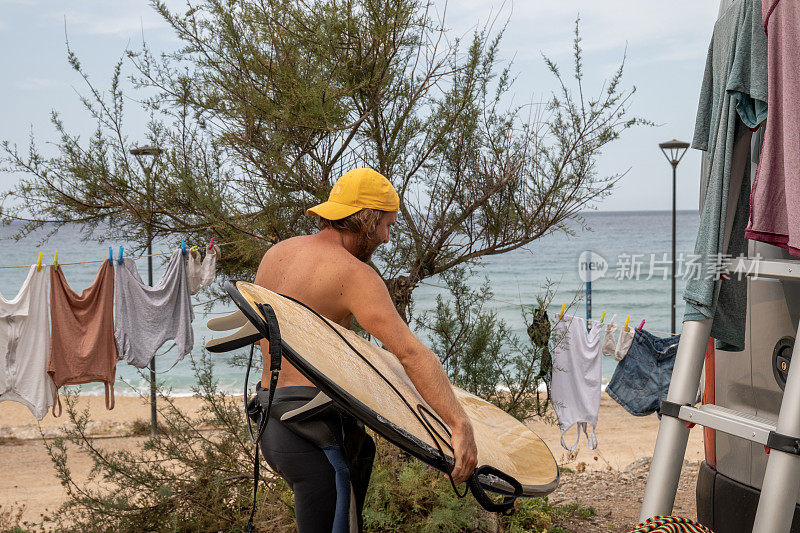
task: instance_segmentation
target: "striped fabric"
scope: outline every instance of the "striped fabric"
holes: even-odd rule
[[[675,516],[655,516],[648,519],[634,528],[630,533],[713,533],[710,529],[689,519]]]

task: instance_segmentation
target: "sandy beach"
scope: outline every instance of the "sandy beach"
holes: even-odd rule
[[[23,519],[37,521],[42,514],[57,508],[64,498],[64,492],[56,477],[40,436],[39,426],[25,407],[12,402],[4,402],[0,407],[0,481],[0,507],[6,507],[13,503],[27,506]],[[651,456],[658,428],[657,416],[633,417],[604,393],[602,399],[597,430],[598,448],[590,451],[582,437],[577,453],[571,454],[561,446],[558,427],[539,420],[530,421],[529,426],[545,440],[561,466],[587,476],[616,475],[616,480],[631,464]],[[114,449],[129,449],[139,446],[145,438],[130,436],[131,425],[138,420],[149,420],[149,405],[140,398],[117,397],[114,411],[106,411],[102,397],[84,396],[79,401],[81,406],[89,406],[92,421],[91,430],[93,434],[103,437],[102,445]],[[562,504],[581,498],[582,489],[569,491],[576,481],[567,472],[561,485],[550,498]],[[686,459],[693,464],[703,459],[702,431],[696,428],[691,432]],[[65,422],[65,417],[55,418],[50,414],[40,422],[44,435],[55,435]],[[632,492],[643,483],[642,468],[637,469],[638,474],[621,480],[620,490]],[[88,458],[73,453],[71,460],[74,472],[80,476],[86,474],[91,465]],[[176,406],[187,412],[194,412],[198,407],[198,400],[190,397],[175,398]],[[691,502],[694,497],[693,486],[686,486],[692,493],[679,495],[679,501]],[[605,516],[615,510],[598,508],[598,516]],[[565,440],[574,442],[574,428]],[[693,508],[683,510],[689,516],[694,512]],[[588,501],[584,493],[582,501]]]

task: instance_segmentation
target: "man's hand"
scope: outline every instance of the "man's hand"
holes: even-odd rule
[[[455,466],[451,473],[454,483],[459,484],[467,480],[474,470],[477,464],[477,449],[474,438],[472,427],[468,419],[464,419],[464,421],[458,428],[452,428],[452,434],[451,441],[454,451]]]

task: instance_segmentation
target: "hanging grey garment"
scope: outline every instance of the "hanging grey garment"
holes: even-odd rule
[[[744,233],[748,217],[750,185],[748,166],[750,128],[756,127],[766,116],[767,85],[766,66],[766,37],[761,24],[761,3],[757,0],[735,0],[724,12],[715,25],[706,65],[693,141],[693,148],[707,151],[709,159],[707,184],[697,239],[694,251],[700,271],[688,272],[689,278],[683,296],[687,303],[684,320],[714,319],[711,334],[718,342],[718,347],[728,350],[743,350],[746,303],[746,283],[734,277],[720,282],[715,264],[725,263],[724,255],[737,256],[747,251]]]
[[[115,277],[115,334],[120,358],[130,364],[139,368],[145,368],[165,341],[174,340],[178,350],[178,360],[182,359],[193,348],[193,329],[191,323],[194,319],[186,273],[185,262],[181,251],[177,250],[172,255],[162,278],[152,287],[147,286],[140,277],[134,261],[128,258],[123,259],[123,265],[118,265]]]
[[[202,286],[208,286],[214,281],[216,274],[216,263],[221,254],[220,246],[214,245],[211,250],[207,250],[205,257],[201,264],[199,251],[190,251],[188,255],[187,274],[189,289],[192,295],[196,294]]]
[[[699,212],[702,212],[704,204],[708,182],[708,176],[710,161],[708,152],[704,152],[701,158],[700,181]],[[732,5],[735,0],[721,0],[718,11],[718,19],[723,15],[728,8]]]

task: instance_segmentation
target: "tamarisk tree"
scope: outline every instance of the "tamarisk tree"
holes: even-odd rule
[[[544,58],[558,88],[544,104],[509,105],[514,73],[498,57],[502,34],[484,26],[466,39],[453,38],[428,3],[418,0],[245,0],[241,2],[197,0],[182,14],[155,0],[153,6],[174,31],[182,46],[176,52],[155,53],[145,44],[116,64],[109,91],[97,89],[71,50],[68,60],[87,84],[82,102],[98,126],[87,140],[71,132],[54,110],[52,121],[60,137],[55,156],[44,155],[33,140],[27,152],[5,143],[5,169],[26,174],[4,197],[3,220],[26,220],[22,234],[45,224],[75,223],[128,237],[146,226],[156,238],[180,234],[190,239],[232,242],[218,267],[225,276],[250,278],[266,248],[276,241],[315,229],[304,209],[327,198],[332,182],[351,167],[367,165],[390,178],[400,194],[400,220],[391,244],[376,255],[375,267],[382,275],[402,316],[408,320],[413,291],[421,280],[520,247],[552,231],[563,231],[589,203],[607,195],[620,175],[599,176],[595,165],[602,149],[626,129],[644,121],[628,116],[628,102],[635,89],[622,88],[622,64],[595,97],[586,97],[579,34],[575,26],[573,75],[565,77],[553,61]],[[133,146],[126,134],[125,115],[132,100],[150,117],[146,141],[163,149],[148,182],[128,151]]]

